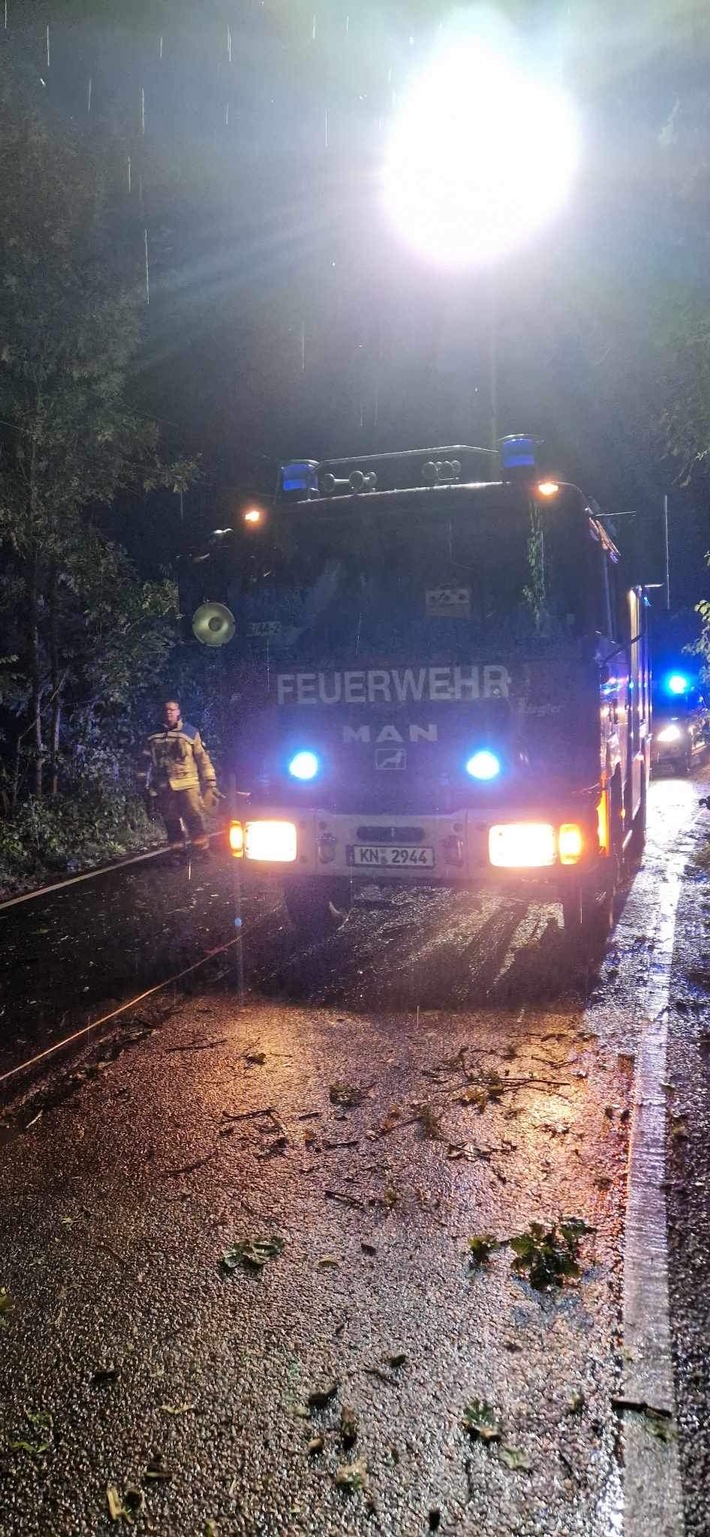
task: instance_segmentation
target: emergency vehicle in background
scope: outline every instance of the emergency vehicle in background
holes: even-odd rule
[[[488,450],[454,447],[285,465],[273,509],[250,509],[223,591],[232,614],[245,685],[237,754],[239,782],[250,792],[246,809],[230,830],[231,851],[254,870],[279,877],[293,922],[314,934],[337,922],[358,887],[375,883],[498,889],[562,904],[564,927],[578,937],[599,937],[608,930],[625,861],[639,856],[644,844],[651,730],[646,604],[642,589],[624,586],[618,551],[596,506],[574,485],[539,478],[534,438],[504,438],[499,459]]]

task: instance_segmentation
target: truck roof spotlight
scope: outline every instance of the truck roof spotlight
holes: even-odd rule
[[[319,769],[319,760],[316,754],[311,751],[304,750],[297,752],[288,764],[288,771],[291,776],[302,781],[309,781],[316,777]]]
[[[484,748],[474,753],[466,763],[466,772],[473,778],[480,781],[491,781],[500,774],[502,766],[500,759],[491,751]]]

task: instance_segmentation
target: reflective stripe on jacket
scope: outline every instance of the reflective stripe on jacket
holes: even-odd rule
[[[180,720],[175,727],[162,727],[149,735],[143,747],[141,768],[139,777],[147,787],[157,791],[168,789],[179,790],[199,785],[202,791],[216,784],[216,775],[208,753],[201,740],[199,731],[191,725]]]

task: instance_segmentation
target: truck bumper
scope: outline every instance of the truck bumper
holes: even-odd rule
[[[230,841],[250,869],[285,879],[350,881],[358,885],[373,884],[437,885],[520,890],[532,897],[537,889],[551,896],[562,894],[574,883],[602,878],[608,861],[599,849],[596,812],[590,805],[582,818],[579,807],[555,809],[519,805],[432,815],[350,814],[279,807],[253,808]]]

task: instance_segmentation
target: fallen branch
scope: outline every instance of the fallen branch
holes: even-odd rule
[[[165,1047],[165,1054],[174,1053],[183,1053],[207,1049],[211,1049],[215,1047],[228,1042],[229,1037],[223,1037],[208,1041],[171,1046]]]
[[[325,1193],[326,1197],[350,1206],[365,1209],[365,1203],[359,1198],[349,1194],[326,1188]]]

